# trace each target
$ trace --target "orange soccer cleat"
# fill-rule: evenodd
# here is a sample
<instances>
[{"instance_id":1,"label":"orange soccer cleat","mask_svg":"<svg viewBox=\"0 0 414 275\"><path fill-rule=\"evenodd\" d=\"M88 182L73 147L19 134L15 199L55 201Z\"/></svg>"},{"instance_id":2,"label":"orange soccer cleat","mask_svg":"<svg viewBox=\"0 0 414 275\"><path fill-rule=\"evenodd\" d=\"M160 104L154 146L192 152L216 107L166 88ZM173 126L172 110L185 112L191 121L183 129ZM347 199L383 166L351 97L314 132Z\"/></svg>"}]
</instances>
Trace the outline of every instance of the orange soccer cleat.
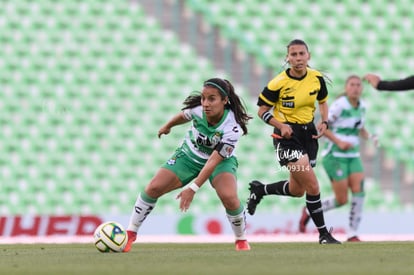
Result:
<instances>
[{"instance_id":1,"label":"orange soccer cleat","mask_svg":"<svg viewBox=\"0 0 414 275\"><path fill-rule=\"evenodd\" d=\"M236 250L239 251L243 251L250 250L250 246L247 240L236 240L235 245Z\"/></svg>"},{"instance_id":2,"label":"orange soccer cleat","mask_svg":"<svg viewBox=\"0 0 414 275\"><path fill-rule=\"evenodd\" d=\"M136 239L137 235L137 233L132 231L127 230L129 231L127 231L128 240L126 245L123 251L124 252L129 252L131 250L132 244Z\"/></svg>"}]
</instances>

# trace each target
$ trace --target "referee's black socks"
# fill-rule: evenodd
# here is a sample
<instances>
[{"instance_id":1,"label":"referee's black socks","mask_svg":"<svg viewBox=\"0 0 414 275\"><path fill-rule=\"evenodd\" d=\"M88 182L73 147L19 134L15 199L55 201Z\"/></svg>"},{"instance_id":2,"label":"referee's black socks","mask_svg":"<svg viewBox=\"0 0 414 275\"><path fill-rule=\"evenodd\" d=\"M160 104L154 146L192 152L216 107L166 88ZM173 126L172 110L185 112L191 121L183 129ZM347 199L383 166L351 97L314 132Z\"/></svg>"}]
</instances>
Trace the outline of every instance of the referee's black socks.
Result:
<instances>
[{"instance_id":1,"label":"referee's black socks","mask_svg":"<svg viewBox=\"0 0 414 275\"><path fill-rule=\"evenodd\" d=\"M265 195L273 195L271 194L277 195L288 196L292 196L290 192L289 191L289 181L287 180L283 180L277 182L265 185L264 189Z\"/></svg>"},{"instance_id":2,"label":"referee's black socks","mask_svg":"<svg viewBox=\"0 0 414 275\"><path fill-rule=\"evenodd\" d=\"M310 215L312 219L320 234L328 232L325 224L323 212L322 205L320 197L320 194L316 195L312 195L306 194L306 205Z\"/></svg>"}]
</instances>

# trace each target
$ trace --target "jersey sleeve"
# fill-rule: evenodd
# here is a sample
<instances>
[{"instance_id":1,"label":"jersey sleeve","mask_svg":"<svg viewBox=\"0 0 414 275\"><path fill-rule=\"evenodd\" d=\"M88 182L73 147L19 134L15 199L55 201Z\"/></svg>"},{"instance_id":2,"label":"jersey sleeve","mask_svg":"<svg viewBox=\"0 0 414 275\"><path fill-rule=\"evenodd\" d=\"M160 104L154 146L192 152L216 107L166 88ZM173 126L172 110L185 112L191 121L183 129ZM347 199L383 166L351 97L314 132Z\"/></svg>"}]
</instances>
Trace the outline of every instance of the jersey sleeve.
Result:
<instances>
[{"instance_id":1,"label":"jersey sleeve","mask_svg":"<svg viewBox=\"0 0 414 275\"><path fill-rule=\"evenodd\" d=\"M404 79L392 81L380 81L378 84L377 89L379 90L398 91L403 91L407 90L414 89L414 75Z\"/></svg>"},{"instance_id":2,"label":"jersey sleeve","mask_svg":"<svg viewBox=\"0 0 414 275\"><path fill-rule=\"evenodd\" d=\"M265 87L259 96L257 103L258 106L266 105L268 106L272 106L278 101L279 95L280 90L271 90L267 87Z\"/></svg>"},{"instance_id":3,"label":"jersey sleeve","mask_svg":"<svg viewBox=\"0 0 414 275\"><path fill-rule=\"evenodd\" d=\"M241 127L237 124L235 124L228 128L228 131L225 132L217 149L221 156L225 158L228 158L232 156L234 152L236 145L243 133Z\"/></svg>"},{"instance_id":4,"label":"jersey sleeve","mask_svg":"<svg viewBox=\"0 0 414 275\"><path fill-rule=\"evenodd\" d=\"M259 98L257 104L258 106L265 105L270 106L270 107L274 106L279 99L280 92L281 88L281 82L284 78L284 72L278 75L268 82L267 86L265 87L259 96Z\"/></svg>"},{"instance_id":5,"label":"jersey sleeve","mask_svg":"<svg viewBox=\"0 0 414 275\"><path fill-rule=\"evenodd\" d=\"M184 109L183 112L184 117L188 120L191 120L192 118L191 109Z\"/></svg>"},{"instance_id":6,"label":"jersey sleeve","mask_svg":"<svg viewBox=\"0 0 414 275\"><path fill-rule=\"evenodd\" d=\"M319 78L320 85L320 89L317 96L317 99L320 104L326 102L328 98L328 91L326 85L326 83L323 77L324 76L317 76L318 80Z\"/></svg>"},{"instance_id":7,"label":"jersey sleeve","mask_svg":"<svg viewBox=\"0 0 414 275\"><path fill-rule=\"evenodd\" d=\"M225 132L222 138L221 142L224 143L229 144L235 147L240 138L243 132L240 126L236 124L232 128Z\"/></svg>"},{"instance_id":8,"label":"jersey sleeve","mask_svg":"<svg viewBox=\"0 0 414 275\"><path fill-rule=\"evenodd\" d=\"M329 106L329 110L328 119L329 123L333 123L337 120L341 113L343 108L342 109L341 98L336 100Z\"/></svg>"},{"instance_id":9,"label":"jersey sleeve","mask_svg":"<svg viewBox=\"0 0 414 275\"><path fill-rule=\"evenodd\" d=\"M191 120L192 120L194 115L201 117L202 117L202 108L201 106L197 106L197 107L189 109L185 109L182 111L185 118L190 121Z\"/></svg>"}]
</instances>

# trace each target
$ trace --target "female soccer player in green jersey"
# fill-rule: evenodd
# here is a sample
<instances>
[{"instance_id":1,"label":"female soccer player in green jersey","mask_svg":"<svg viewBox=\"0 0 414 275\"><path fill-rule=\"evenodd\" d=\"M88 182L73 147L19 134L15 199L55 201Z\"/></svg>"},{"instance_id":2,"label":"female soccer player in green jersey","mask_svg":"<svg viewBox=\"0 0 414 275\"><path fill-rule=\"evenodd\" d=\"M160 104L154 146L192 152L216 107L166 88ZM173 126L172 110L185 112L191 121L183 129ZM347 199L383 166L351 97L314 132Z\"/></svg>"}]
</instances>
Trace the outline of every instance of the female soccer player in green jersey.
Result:
<instances>
[{"instance_id":1,"label":"female soccer player in green jersey","mask_svg":"<svg viewBox=\"0 0 414 275\"><path fill-rule=\"evenodd\" d=\"M361 218L364 199L364 191L363 187L364 171L360 155L360 137L367 139L371 136L364 127L366 107L365 103L361 98L363 88L361 78L355 75L350 75L345 82L345 93L336 99L330 106L328 120L330 129L324 134L328 141L325 148L322 153L323 159L322 163L331 181L334 197L327 199L322 202L322 210L327 211L345 205L348 201L348 188L352 194L349 217L349 222L348 241L360 241L357 232ZM305 232L305 226L310 217L305 209L303 209L299 227L301 232Z\"/></svg>"},{"instance_id":2,"label":"female soccer player in green jersey","mask_svg":"<svg viewBox=\"0 0 414 275\"><path fill-rule=\"evenodd\" d=\"M232 85L229 81L218 78L213 78L204 82L202 93L188 96L184 102L184 108L159 129L158 137L169 134L172 127L192 121L191 126L181 145L170 159L164 163L146 187L139 195L134 206L127 230L129 240L123 252L129 252L132 244L136 239L137 233L140 227L155 206L158 198L167 193L178 188L185 187L176 197L180 199L179 208L183 211L187 211L197 191L208 179L214 188L224 207L236 239L236 250L250 250L250 246L245 237L245 210L238 197L237 192L236 175L238 163L234 153L236 145L240 137L248 132L246 125L250 117L247 113Z\"/></svg>"},{"instance_id":3,"label":"female soccer player in green jersey","mask_svg":"<svg viewBox=\"0 0 414 275\"><path fill-rule=\"evenodd\" d=\"M316 164L316 160L318 148L318 138L324 134L328 127L328 107L327 103L328 93L323 75L319 71L309 68L308 63L310 56L306 43L298 38L288 43L286 59L290 66L271 80L259 95L258 102L258 115L266 123L274 127L274 145L277 161L291 174L289 179L265 185L259 181L255 180L250 183L250 194L247 205L248 211L252 216L255 212L256 207L265 195L278 195L296 197L303 197L306 193L306 204L312 218L319 232L319 243L324 244L340 243L328 231L325 224L320 197L319 184L313 169ZM315 102L319 105L322 122L315 126L314 121Z\"/></svg>"}]
</instances>

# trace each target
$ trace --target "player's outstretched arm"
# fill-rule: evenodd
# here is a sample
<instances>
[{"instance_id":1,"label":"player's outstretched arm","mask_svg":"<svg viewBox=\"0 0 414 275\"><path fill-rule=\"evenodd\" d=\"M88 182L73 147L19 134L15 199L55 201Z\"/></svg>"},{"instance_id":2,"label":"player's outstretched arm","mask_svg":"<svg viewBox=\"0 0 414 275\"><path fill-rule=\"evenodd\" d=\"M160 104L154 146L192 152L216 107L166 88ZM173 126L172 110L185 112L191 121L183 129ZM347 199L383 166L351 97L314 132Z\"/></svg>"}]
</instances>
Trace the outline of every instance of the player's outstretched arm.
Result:
<instances>
[{"instance_id":1,"label":"player's outstretched arm","mask_svg":"<svg viewBox=\"0 0 414 275\"><path fill-rule=\"evenodd\" d=\"M159 129L158 134L158 138L160 138L162 134L166 135L170 133L172 127L182 124L187 123L189 120L186 119L182 111L173 117L164 125Z\"/></svg>"}]
</instances>

